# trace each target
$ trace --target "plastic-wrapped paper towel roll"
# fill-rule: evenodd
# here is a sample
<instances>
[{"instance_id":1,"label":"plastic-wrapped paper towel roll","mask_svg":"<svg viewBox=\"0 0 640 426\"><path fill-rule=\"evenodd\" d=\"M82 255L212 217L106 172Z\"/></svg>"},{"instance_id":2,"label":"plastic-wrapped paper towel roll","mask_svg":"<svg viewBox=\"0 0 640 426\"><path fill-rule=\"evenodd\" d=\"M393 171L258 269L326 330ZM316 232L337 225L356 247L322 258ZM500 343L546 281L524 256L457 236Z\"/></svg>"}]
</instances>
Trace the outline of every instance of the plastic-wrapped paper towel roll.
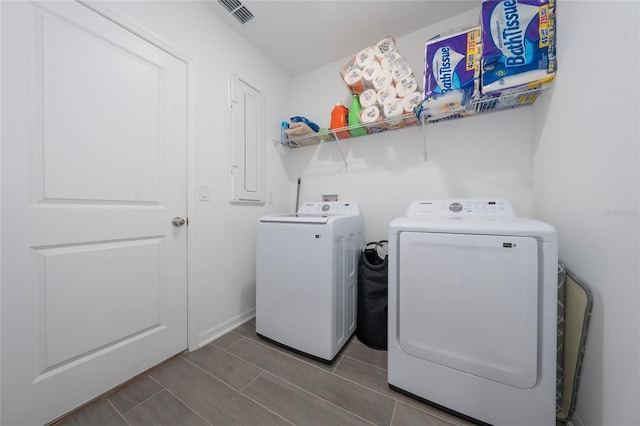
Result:
<instances>
[{"instance_id":1,"label":"plastic-wrapped paper towel roll","mask_svg":"<svg viewBox=\"0 0 640 426\"><path fill-rule=\"evenodd\" d=\"M378 91L390 85L392 85L393 81L391 74L387 71L382 70L375 75L373 79L373 88Z\"/></svg>"},{"instance_id":2,"label":"plastic-wrapped paper towel roll","mask_svg":"<svg viewBox=\"0 0 640 426\"><path fill-rule=\"evenodd\" d=\"M361 122L364 124L370 124L375 122L381 119L381 114L380 109L378 105L372 105L361 110Z\"/></svg>"},{"instance_id":3,"label":"plastic-wrapped paper towel roll","mask_svg":"<svg viewBox=\"0 0 640 426\"><path fill-rule=\"evenodd\" d=\"M383 105L389 100L396 98L397 95L396 90L394 86L390 85L376 92L377 98L377 102L382 105Z\"/></svg>"},{"instance_id":4,"label":"plastic-wrapped paper towel roll","mask_svg":"<svg viewBox=\"0 0 640 426\"><path fill-rule=\"evenodd\" d=\"M415 76L412 74L398 81L395 86L398 97L403 97L417 90L418 88L417 82Z\"/></svg>"},{"instance_id":5,"label":"plastic-wrapped paper towel roll","mask_svg":"<svg viewBox=\"0 0 640 426\"><path fill-rule=\"evenodd\" d=\"M401 54L397 51L390 51L392 52L388 52L380 59L380 63L383 70L391 71L393 67L394 62L399 59L402 58Z\"/></svg>"},{"instance_id":6,"label":"plastic-wrapped paper towel roll","mask_svg":"<svg viewBox=\"0 0 640 426\"><path fill-rule=\"evenodd\" d=\"M368 64L375 60L375 55L374 51L372 47L368 47L360 51L356 56L355 61L358 67L362 69Z\"/></svg>"},{"instance_id":7,"label":"plastic-wrapped paper towel roll","mask_svg":"<svg viewBox=\"0 0 640 426\"><path fill-rule=\"evenodd\" d=\"M377 101L377 94L375 90L373 89L368 89L366 90L360 94L359 99L361 107L364 108L374 105Z\"/></svg>"},{"instance_id":8,"label":"plastic-wrapped paper towel roll","mask_svg":"<svg viewBox=\"0 0 640 426\"><path fill-rule=\"evenodd\" d=\"M394 62L391 69L392 79L393 77L394 82L397 82L412 75L413 71L404 57Z\"/></svg>"},{"instance_id":9,"label":"plastic-wrapped paper towel roll","mask_svg":"<svg viewBox=\"0 0 640 426\"><path fill-rule=\"evenodd\" d=\"M385 126L381 124L382 118L382 114L380 108L377 104L368 107L361 110L361 114L360 118L369 133L375 133L380 132L386 130Z\"/></svg>"},{"instance_id":10,"label":"plastic-wrapped paper towel roll","mask_svg":"<svg viewBox=\"0 0 640 426\"><path fill-rule=\"evenodd\" d=\"M365 85L368 88L374 88L373 80L378 73L382 70L380 63L374 60L375 61L370 62L363 67L362 72Z\"/></svg>"},{"instance_id":11,"label":"plastic-wrapped paper towel roll","mask_svg":"<svg viewBox=\"0 0 640 426\"><path fill-rule=\"evenodd\" d=\"M343 77L345 82L351 89L355 93L359 94L366 90L364 83L363 78L362 70L358 69L359 68L355 68L348 71Z\"/></svg>"},{"instance_id":12,"label":"plastic-wrapped paper towel roll","mask_svg":"<svg viewBox=\"0 0 640 426\"><path fill-rule=\"evenodd\" d=\"M404 110L402 99L395 98L386 102L383 107L383 112L388 128L394 128L403 126L404 122L403 118Z\"/></svg>"},{"instance_id":13,"label":"plastic-wrapped paper towel roll","mask_svg":"<svg viewBox=\"0 0 640 426\"><path fill-rule=\"evenodd\" d=\"M412 113L415 107L419 105L423 98L423 95L419 92L416 91L409 94L402 98L403 102L403 105L405 113Z\"/></svg>"},{"instance_id":14,"label":"plastic-wrapped paper towel roll","mask_svg":"<svg viewBox=\"0 0 640 426\"><path fill-rule=\"evenodd\" d=\"M399 53L398 51L386 53L380 63L383 70L389 71L392 75L394 81L397 81L412 74L413 72L406 58Z\"/></svg>"}]
</instances>

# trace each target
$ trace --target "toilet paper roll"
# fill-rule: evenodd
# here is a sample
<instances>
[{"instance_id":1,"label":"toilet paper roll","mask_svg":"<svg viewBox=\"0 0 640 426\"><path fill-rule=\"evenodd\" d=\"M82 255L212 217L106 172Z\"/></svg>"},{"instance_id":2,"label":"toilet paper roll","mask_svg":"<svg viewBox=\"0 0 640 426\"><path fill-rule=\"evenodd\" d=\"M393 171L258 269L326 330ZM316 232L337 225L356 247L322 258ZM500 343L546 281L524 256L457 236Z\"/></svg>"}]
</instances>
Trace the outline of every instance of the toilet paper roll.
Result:
<instances>
[{"instance_id":1,"label":"toilet paper roll","mask_svg":"<svg viewBox=\"0 0 640 426\"><path fill-rule=\"evenodd\" d=\"M380 120L381 118L381 113L380 109L378 105L373 105L368 107L361 110L361 115L360 119L363 124L370 124Z\"/></svg>"},{"instance_id":2,"label":"toilet paper roll","mask_svg":"<svg viewBox=\"0 0 640 426\"><path fill-rule=\"evenodd\" d=\"M386 126L382 122L382 114L380 110L380 107L376 104L361 110L361 114L360 118L365 127L369 133L375 133L380 132L386 130Z\"/></svg>"},{"instance_id":3,"label":"toilet paper roll","mask_svg":"<svg viewBox=\"0 0 640 426\"><path fill-rule=\"evenodd\" d=\"M389 128L396 128L401 127L405 125L403 118L404 112L403 100L399 98L395 98L385 103L383 107L383 113L385 120L385 125Z\"/></svg>"},{"instance_id":4,"label":"toilet paper roll","mask_svg":"<svg viewBox=\"0 0 640 426\"><path fill-rule=\"evenodd\" d=\"M401 79L397 82L395 86L398 97L403 97L417 90L418 86L415 76L412 74L407 77Z\"/></svg>"},{"instance_id":5,"label":"toilet paper roll","mask_svg":"<svg viewBox=\"0 0 640 426\"><path fill-rule=\"evenodd\" d=\"M377 102L382 105L383 105L389 100L396 98L397 95L396 90L394 86L390 85L376 92Z\"/></svg>"},{"instance_id":6,"label":"toilet paper roll","mask_svg":"<svg viewBox=\"0 0 640 426\"><path fill-rule=\"evenodd\" d=\"M422 94L416 91L409 94L402 98L403 102L403 105L405 113L412 113L415 107L419 105L423 98Z\"/></svg>"},{"instance_id":7,"label":"toilet paper roll","mask_svg":"<svg viewBox=\"0 0 640 426\"><path fill-rule=\"evenodd\" d=\"M391 71L393 67L394 62L402 57L399 52L395 51L394 51L386 53L380 60L380 63L383 70Z\"/></svg>"},{"instance_id":8,"label":"toilet paper roll","mask_svg":"<svg viewBox=\"0 0 640 426\"><path fill-rule=\"evenodd\" d=\"M377 94L375 90L373 89L368 89L366 90L360 94L359 99L361 107L364 108L371 106L377 103Z\"/></svg>"},{"instance_id":9,"label":"toilet paper roll","mask_svg":"<svg viewBox=\"0 0 640 426\"><path fill-rule=\"evenodd\" d=\"M383 114L386 119L392 118L400 116L404 114L404 108L402 99L398 98L393 98L385 103L383 106Z\"/></svg>"},{"instance_id":10,"label":"toilet paper roll","mask_svg":"<svg viewBox=\"0 0 640 426\"><path fill-rule=\"evenodd\" d=\"M375 55L374 51L372 47L367 47L361 51L356 55L355 62L359 68L363 69L365 66L375 60Z\"/></svg>"},{"instance_id":11,"label":"toilet paper roll","mask_svg":"<svg viewBox=\"0 0 640 426\"><path fill-rule=\"evenodd\" d=\"M394 82L397 82L405 78L410 76L413 72L413 71L405 57L401 57L392 63L390 71L393 78Z\"/></svg>"},{"instance_id":12,"label":"toilet paper roll","mask_svg":"<svg viewBox=\"0 0 640 426\"><path fill-rule=\"evenodd\" d=\"M375 61L370 62L363 67L362 72L365 85L368 88L373 88L373 80L378 73L382 70L380 63L374 60Z\"/></svg>"},{"instance_id":13,"label":"toilet paper roll","mask_svg":"<svg viewBox=\"0 0 640 426\"><path fill-rule=\"evenodd\" d=\"M359 94L366 90L365 84L364 84L362 71L358 68L354 68L349 70L346 74L342 75L345 82L350 88L354 93Z\"/></svg>"},{"instance_id":14,"label":"toilet paper roll","mask_svg":"<svg viewBox=\"0 0 640 426\"><path fill-rule=\"evenodd\" d=\"M388 86L393 84L393 80L391 74L387 71L382 70L375 75L373 79L373 88L378 91Z\"/></svg>"}]
</instances>

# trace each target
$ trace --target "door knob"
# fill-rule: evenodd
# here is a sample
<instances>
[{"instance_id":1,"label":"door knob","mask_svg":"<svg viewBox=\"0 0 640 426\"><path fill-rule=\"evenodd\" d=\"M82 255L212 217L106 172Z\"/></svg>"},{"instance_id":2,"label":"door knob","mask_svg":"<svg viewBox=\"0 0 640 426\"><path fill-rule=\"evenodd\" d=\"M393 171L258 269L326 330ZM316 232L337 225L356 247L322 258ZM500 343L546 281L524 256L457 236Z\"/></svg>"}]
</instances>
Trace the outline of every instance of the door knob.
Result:
<instances>
[{"instance_id":1,"label":"door knob","mask_svg":"<svg viewBox=\"0 0 640 426\"><path fill-rule=\"evenodd\" d=\"M179 227L185 225L186 221L184 218L178 217L174 217L172 220L172 225L176 227Z\"/></svg>"}]
</instances>

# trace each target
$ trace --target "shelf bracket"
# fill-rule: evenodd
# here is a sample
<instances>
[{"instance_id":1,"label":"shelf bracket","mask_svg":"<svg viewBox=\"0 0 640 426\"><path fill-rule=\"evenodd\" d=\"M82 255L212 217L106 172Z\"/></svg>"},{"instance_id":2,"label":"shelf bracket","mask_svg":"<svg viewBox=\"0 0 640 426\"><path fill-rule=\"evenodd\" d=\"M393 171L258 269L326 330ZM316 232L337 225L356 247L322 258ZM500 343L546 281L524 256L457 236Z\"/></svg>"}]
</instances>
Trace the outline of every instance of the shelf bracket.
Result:
<instances>
[{"instance_id":1,"label":"shelf bracket","mask_svg":"<svg viewBox=\"0 0 640 426\"><path fill-rule=\"evenodd\" d=\"M284 147L281 141L279 140L273 139L273 144L278 152L280 154L284 154L286 153L284 149Z\"/></svg>"},{"instance_id":2,"label":"shelf bracket","mask_svg":"<svg viewBox=\"0 0 640 426\"><path fill-rule=\"evenodd\" d=\"M348 170L348 165L346 159L346 158L341 147L340 140L340 139L336 133L334 133L335 141L345 166L345 170Z\"/></svg>"},{"instance_id":3,"label":"shelf bracket","mask_svg":"<svg viewBox=\"0 0 640 426\"><path fill-rule=\"evenodd\" d=\"M424 160L426 163L427 159L427 139L425 131L425 120L423 119L421 120L422 124L422 133L424 152Z\"/></svg>"}]
</instances>

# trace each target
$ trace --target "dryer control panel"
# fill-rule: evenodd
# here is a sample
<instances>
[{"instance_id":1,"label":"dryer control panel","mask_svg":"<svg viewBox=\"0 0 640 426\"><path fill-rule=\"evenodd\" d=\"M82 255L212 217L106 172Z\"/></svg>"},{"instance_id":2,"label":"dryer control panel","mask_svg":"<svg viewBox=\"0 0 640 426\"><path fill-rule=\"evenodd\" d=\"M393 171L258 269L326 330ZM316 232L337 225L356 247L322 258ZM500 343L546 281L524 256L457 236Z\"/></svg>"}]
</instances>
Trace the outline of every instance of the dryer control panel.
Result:
<instances>
[{"instance_id":1,"label":"dryer control panel","mask_svg":"<svg viewBox=\"0 0 640 426\"><path fill-rule=\"evenodd\" d=\"M347 202L311 202L309 203L305 203L300 206L298 210L298 215L360 215L358 204L357 203Z\"/></svg>"},{"instance_id":2,"label":"dryer control panel","mask_svg":"<svg viewBox=\"0 0 640 426\"><path fill-rule=\"evenodd\" d=\"M508 201L501 199L442 199L438 200L434 200L414 201L409 207L405 216L436 216L459 217L489 216L498 217L516 217L515 212Z\"/></svg>"}]
</instances>

